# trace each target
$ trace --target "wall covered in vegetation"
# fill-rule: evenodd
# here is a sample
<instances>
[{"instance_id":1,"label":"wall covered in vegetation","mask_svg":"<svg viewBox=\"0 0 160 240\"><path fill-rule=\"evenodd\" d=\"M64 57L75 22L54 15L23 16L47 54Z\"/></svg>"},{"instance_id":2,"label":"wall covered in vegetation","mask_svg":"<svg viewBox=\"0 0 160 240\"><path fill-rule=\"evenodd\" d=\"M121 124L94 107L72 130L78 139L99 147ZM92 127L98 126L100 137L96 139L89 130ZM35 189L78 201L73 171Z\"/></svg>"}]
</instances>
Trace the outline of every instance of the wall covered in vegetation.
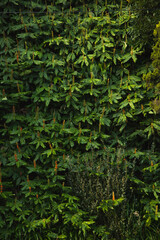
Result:
<instances>
[{"instance_id":1,"label":"wall covered in vegetation","mask_svg":"<svg viewBox=\"0 0 160 240\"><path fill-rule=\"evenodd\" d=\"M159 116L152 103L156 94L154 88L147 88L147 81L142 80L142 76L148 72L143 45L134 41L132 34L136 12L132 10L130 3L126 1L68 1L61 0L31 1L9 0L0 4L2 10L0 20L0 110L1 157L0 162L0 233L3 239L131 239L145 239L153 233L155 237L159 235L159 226L157 222L160 215L158 208L159 202L160 182L158 177L159 171L159 141L160 125Z\"/></svg>"}]
</instances>

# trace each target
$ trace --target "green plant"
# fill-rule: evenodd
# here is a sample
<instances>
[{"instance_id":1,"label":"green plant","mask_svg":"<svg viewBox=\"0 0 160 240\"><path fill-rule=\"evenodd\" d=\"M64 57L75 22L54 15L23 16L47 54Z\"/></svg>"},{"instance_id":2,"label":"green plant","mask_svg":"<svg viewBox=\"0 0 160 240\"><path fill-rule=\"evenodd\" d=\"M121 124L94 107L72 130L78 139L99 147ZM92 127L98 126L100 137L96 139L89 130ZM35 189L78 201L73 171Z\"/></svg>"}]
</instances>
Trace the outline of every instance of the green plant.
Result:
<instances>
[{"instance_id":1,"label":"green plant","mask_svg":"<svg viewBox=\"0 0 160 240\"><path fill-rule=\"evenodd\" d=\"M159 119L149 104L155 97L155 92L151 89L146 89L146 85L141 78L143 74L147 72L144 51L141 44L134 44L131 31L134 15L130 12L130 3L119 1L64 1L60 0L50 1L4 0L0 5L3 10L0 19L0 43L1 47L0 56L0 127L1 143L0 152L1 156L0 165L0 201L2 202L0 220L0 233L2 239L50 239L55 238L78 239L105 239L114 237L113 228L109 229L105 224L113 213L119 230L124 235L124 226L130 226L127 222L138 214L140 220L145 214L145 209L152 200L150 197L144 204L145 192L137 186L133 179L142 180L143 169L148 166L148 156L154 152L158 157L159 149ZM122 217L116 206L106 213L103 212L102 203L109 205L113 190L117 199L121 198L124 193L133 192L133 198L128 201L124 200L119 206L127 210L125 217L125 225L118 226L118 219ZM89 185L85 186L84 190L80 187L82 194L78 200L76 189L68 180L69 171L74 177L74 165L78 158L80 170L77 177L77 182L86 184L86 178L92 183L91 191L86 195ZM145 175L144 185L148 186L152 173ZM127 175L124 168L125 163L120 157L122 153L127 160ZM97 191L96 202L94 207L93 191ZM110 159L105 151L105 147L110 149ZM103 223L99 225L97 219L103 217ZM104 180L108 181L108 187L105 188ZM137 223L132 227L137 231ZM147 232L143 232L142 237L145 238ZM85 204L81 201L81 197L85 199ZM136 186L134 191L129 188ZM125 184L121 187L119 181ZM109 176L111 170L113 178ZM160 180L156 180L157 187ZM89 165L95 163L93 168ZM136 201L141 203L136 206ZM91 204L87 206L89 200ZM100 200L98 194L101 194Z\"/></svg>"},{"instance_id":2,"label":"green plant","mask_svg":"<svg viewBox=\"0 0 160 240\"><path fill-rule=\"evenodd\" d=\"M68 183L72 188L73 194L79 197L83 210L89 212L89 215L95 215L95 219L96 223L102 226L106 226L109 233L108 239L113 239L114 236L116 240L119 236L122 239L127 239L138 235L141 228L142 222L140 214L136 211L136 207L129 208L131 202L133 197L134 197L132 188L131 187L130 177L134 175L135 163L135 159L133 163L132 170L128 171L128 167L131 167L130 163L128 163L125 157L126 151L121 148L116 149L112 148L105 148L105 149L97 154L93 150L91 154L84 154L81 160L73 158L67 158L69 168L68 175ZM134 222L137 221L137 224Z\"/></svg>"}]
</instances>

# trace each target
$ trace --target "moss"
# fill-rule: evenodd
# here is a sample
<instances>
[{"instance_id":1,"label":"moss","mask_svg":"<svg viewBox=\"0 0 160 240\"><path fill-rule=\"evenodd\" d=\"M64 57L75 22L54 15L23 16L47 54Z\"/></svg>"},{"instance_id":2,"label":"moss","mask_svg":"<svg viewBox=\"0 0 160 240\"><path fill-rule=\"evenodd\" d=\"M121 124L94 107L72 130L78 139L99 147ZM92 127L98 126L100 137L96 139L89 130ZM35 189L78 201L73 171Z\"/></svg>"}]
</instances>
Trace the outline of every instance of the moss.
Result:
<instances>
[{"instance_id":1,"label":"moss","mask_svg":"<svg viewBox=\"0 0 160 240\"><path fill-rule=\"evenodd\" d=\"M155 44L152 49L153 49L153 51L151 55L153 71L143 75L143 80L146 81L146 82L148 89L154 88L155 90L156 95L158 95L159 97L160 91L160 21L156 26L155 30L154 30L153 34L155 38ZM154 100L151 104L151 105L156 112L159 112L159 105L157 101L158 100Z\"/></svg>"},{"instance_id":2,"label":"moss","mask_svg":"<svg viewBox=\"0 0 160 240\"><path fill-rule=\"evenodd\" d=\"M160 113L160 100L156 99L155 99L150 103L152 108L157 114Z\"/></svg>"}]
</instances>

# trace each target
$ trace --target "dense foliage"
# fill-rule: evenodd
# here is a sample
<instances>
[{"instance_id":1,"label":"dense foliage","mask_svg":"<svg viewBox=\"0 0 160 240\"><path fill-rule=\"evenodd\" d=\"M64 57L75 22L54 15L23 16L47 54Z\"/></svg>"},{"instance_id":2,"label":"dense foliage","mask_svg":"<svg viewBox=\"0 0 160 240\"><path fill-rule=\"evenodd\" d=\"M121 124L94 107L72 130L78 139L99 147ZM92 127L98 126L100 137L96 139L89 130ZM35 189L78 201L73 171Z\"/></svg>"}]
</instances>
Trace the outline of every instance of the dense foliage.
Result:
<instances>
[{"instance_id":1,"label":"dense foliage","mask_svg":"<svg viewBox=\"0 0 160 240\"><path fill-rule=\"evenodd\" d=\"M153 49L153 66L148 66L149 59L145 59L146 54L144 46L140 41L134 42L134 27L135 11L132 12L130 1L68 1L60 0L32 1L4 0L0 5L2 11L0 19L0 77L1 81L0 102L0 132L1 136L0 185L0 234L2 239L103 239L157 239L160 233L159 219L160 213L158 209L160 203L159 158L160 130L159 111L156 111L153 103L159 99L159 94L157 90L158 78L155 86L153 81L148 82L147 77L148 69L159 69L159 55L155 55L158 49L159 54L159 24L154 32L157 42Z\"/></svg>"},{"instance_id":2,"label":"dense foliage","mask_svg":"<svg viewBox=\"0 0 160 240\"><path fill-rule=\"evenodd\" d=\"M146 52L150 52L153 42L153 30L158 22L159 20L160 12L159 1L149 0L129 0L129 1L132 6L132 11L134 12L135 16L134 21L133 19L134 29L134 37L137 41L142 42L143 42L144 45L146 45Z\"/></svg>"},{"instance_id":3,"label":"dense foliage","mask_svg":"<svg viewBox=\"0 0 160 240\"><path fill-rule=\"evenodd\" d=\"M150 66L150 71L146 74L144 74L143 78L147 85L148 89L153 88L154 88L155 92L155 98L156 99L152 100L151 105L155 112L158 113L160 112L160 102L159 98L160 88L160 21L156 26L155 31L154 29L155 44L153 47L153 51L151 55L152 63L151 68Z\"/></svg>"}]
</instances>

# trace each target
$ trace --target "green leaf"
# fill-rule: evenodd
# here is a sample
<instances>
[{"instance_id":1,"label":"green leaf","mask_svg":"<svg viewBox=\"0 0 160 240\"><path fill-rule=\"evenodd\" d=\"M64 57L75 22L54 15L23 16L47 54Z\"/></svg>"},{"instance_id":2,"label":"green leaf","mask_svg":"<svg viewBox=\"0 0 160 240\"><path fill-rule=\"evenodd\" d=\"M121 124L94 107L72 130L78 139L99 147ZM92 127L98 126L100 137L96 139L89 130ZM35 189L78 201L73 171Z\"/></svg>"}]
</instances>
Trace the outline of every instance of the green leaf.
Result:
<instances>
[{"instance_id":1,"label":"green leaf","mask_svg":"<svg viewBox=\"0 0 160 240\"><path fill-rule=\"evenodd\" d=\"M45 151L41 154L43 155L47 155L47 157L48 157L53 154L54 155L56 155L56 151L54 149L50 149Z\"/></svg>"}]
</instances>

